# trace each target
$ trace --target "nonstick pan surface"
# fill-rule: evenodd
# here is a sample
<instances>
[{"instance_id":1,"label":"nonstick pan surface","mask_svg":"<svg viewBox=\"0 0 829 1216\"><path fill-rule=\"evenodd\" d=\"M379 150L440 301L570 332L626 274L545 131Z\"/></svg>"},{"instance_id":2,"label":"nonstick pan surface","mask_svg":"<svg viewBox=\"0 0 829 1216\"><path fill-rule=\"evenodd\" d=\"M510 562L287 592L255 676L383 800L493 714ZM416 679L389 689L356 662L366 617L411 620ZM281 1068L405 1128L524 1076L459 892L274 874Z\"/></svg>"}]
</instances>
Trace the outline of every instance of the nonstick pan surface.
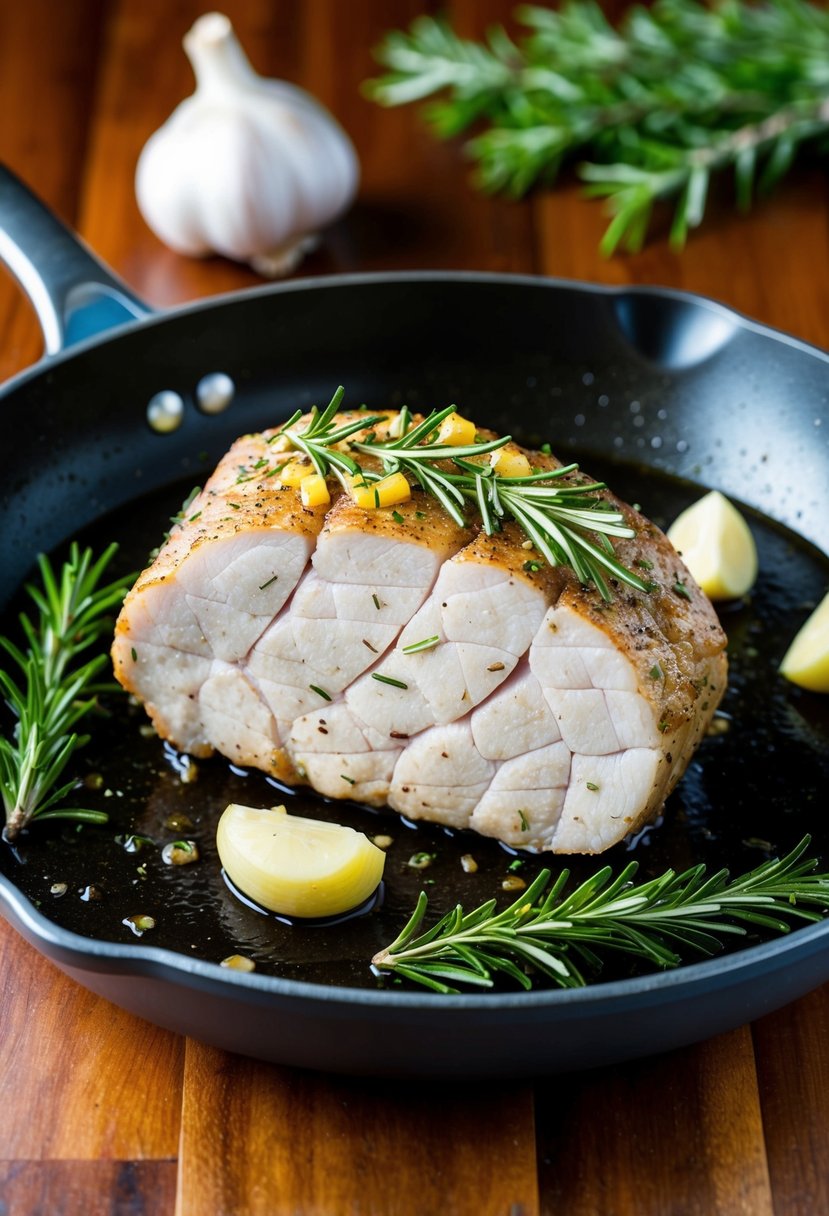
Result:
<instances>
[{"instance_id":1,"label":"nonstick pan surface","mask_svg":"<svg viewBox=\"0 0 829 1216\"><path fill-rule=\"evenodd\" d=\"M41 551L58 552L72 536L123 542L124 563L141 559L184 491L199 481L240 432L277 423L297 407L324 401L339 382L350 402L415 409L455 402L480 423L534 442L549 440L559 455L574 454L661 523L706 488L717 487L750 509L764 575L751 603L722 619L732 641L730 731L707 744L657 826L634 853L646 873L700 861L747 870L771 849L786 849L811 831L814 851L828 863L829 718L824 700L788 687L776 676L776 664L794 630L829 583L823 526L829 508L829 375L827 356L733 314L720 305L667 290L618 290L510 276L434 273L313 279L149 315L55 354L2 390L4 441L0 451L0 605L6 609ZM224 888L217 870L185 898L166 889L167 925L159 946L118 933L112 919L84 920L77 901L58 905L38 896L65 842L61 836L37 843L33 832L17 853L4 845L0 859L0 898L7 918L45 955L94 991L155 1022L243 1053L302 1066L376 1074L532 1074L590 1065L658 1051L710 1035L770 1011L829 978L829 923L798 929L787 936L665 974L620 976L582 990L440 996L378 987L363 964L367 919L332 928L303 965L238 974L219 967L207 943L232 895ZM98 294L140 313L106 271L64 243L68 266L60 293L44 271L47 293L65 318L73 301L67 282L92 282ZM481 883L512 859L470 837L434 846L448 850L445 879L436 866L433 900L471 899L450 864L456 853L482 851ZM208 823L246 780L212 761L190 791L191 807ZM147 425L147 404L159 391L177 392L185 403L180 429L164 436ZM207 374L224 373L236 393L224 413L205 414L197 406L197 385ZM385 905L377 914L400 921L420 883L392 865ZM94 881L98 844L73 844L69 885ZM90 763L128 763L118 728L90 744ZM135 764L151 748L156 769L176 767L155 739L130 748ZM408 854L421 840L383 819ZM97 296L91 288L74 294L74 305Z\"/></svg>"}]
</instances>

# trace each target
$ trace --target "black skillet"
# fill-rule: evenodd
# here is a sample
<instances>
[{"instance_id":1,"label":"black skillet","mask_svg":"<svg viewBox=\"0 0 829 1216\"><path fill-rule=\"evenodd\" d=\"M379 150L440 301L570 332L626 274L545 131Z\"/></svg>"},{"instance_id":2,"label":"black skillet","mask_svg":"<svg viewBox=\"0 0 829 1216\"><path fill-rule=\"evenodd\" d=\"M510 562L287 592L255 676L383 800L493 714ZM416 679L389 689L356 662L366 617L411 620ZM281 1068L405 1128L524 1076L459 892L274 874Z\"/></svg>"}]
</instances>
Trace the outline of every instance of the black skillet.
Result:
<instances>
[{"instance_id":1,"label":"black skillet","mask_svg":"<svg viewBox=\"0 0 829 1216\"><path fill-rule=\"evenodd\" d=\"M717 486L750 510L764 571L751 601L726 610L733 675L722 736L706 740L664 818L632 851L646 875L701 860L745 870L811 831L814 851L829 866L826 792L829 769L827 701L785 685L775 671L788 639L829 582L824 537L829 501L828 356L701 298L656 289L611 289L523 277L427 272L297 281L153 315L5 170L0 175L0 252L34 302L46 334L47 358L3 388L0 463L0 611L7 613L39 550L60 553L70 537L122 541L124 563L140 562L183 494L241 432L271 424L346 385L349 402L420 407L455 402L482 424L583 457L585 466L664 523L706 487ZM240 903L222 882L212 845L214 817L228 799L279 800L260 776L234 773L219 759L202 766L194 786L178 781L182 761L140 735L138 711L121 709L97 730L82 763L114 786L112 828L29 833L18 849L0 847L0 891L4 913L29 942L85 986L154 1022L249 1055L322 1069L377 1074L531 1074L593 1065L674 1047L719 1032L779 1007L829 978L829 923L797 929L790 935L657 975L631 975L618 967L586 990L478 993L454 998L378 985L366 959L392 936L424 881L436 908L497 894L512 858L492 844L301 797L294 805L394 835L383 905L345 924L299 928L272 921ZM136 860L113 841L119 827L161 837L171 812L190 815L204 856L177 885L154 851ZM148 404L161 392L178 394L184 410L179 429L161 435L148 424ZM157 910L159 927L139 940L120 922L123 912ZM246 975L216 965L235 950L255 959L258 970ZM430 872L413 871L404 862L419 849L437 855ZM466 851L481 859L477 876L463 875L457 860ZM68 879L63 899L49 896L55 878ZM614 865L629 859L629 844L611 852ZM535 873L539 860L519 857L523 874ZM575 874L587 874L597 863L575 861ZM101 901L82 899L97 883Z\"/></svg>"}]
</instances>

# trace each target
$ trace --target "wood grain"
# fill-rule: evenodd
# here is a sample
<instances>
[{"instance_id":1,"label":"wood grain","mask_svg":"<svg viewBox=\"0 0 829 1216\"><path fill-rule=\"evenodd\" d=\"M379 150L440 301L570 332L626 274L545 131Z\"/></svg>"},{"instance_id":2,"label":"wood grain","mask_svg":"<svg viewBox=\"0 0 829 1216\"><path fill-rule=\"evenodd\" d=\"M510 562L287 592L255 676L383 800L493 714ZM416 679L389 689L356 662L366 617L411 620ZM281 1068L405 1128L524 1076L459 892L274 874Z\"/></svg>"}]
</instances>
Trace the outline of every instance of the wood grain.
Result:
<instances>
[{"instance_id":1,"label":"wood grain","mask_svg":"<svg viewBox=\"0 0 829 1216\"><path fill-rule=\"evenodd\" d=\"M293 1216L298 1213L347 1216L536 1216L538 1209L531 1097L527 1087L504 1084L439 1086L337 1079L270 1066L188 1042L176 1215Z\"/></svg>"},{"instance_id":2,"label":"wood grain","mask_svg":"<svg viewBox=\"0 0 829 1216\"><path fill-rule=\"evenodd\" d=\"M8 1162L0 1161L0 1210L4 1216L169 1216L174 1203L176 1162L92 1161Z\"/></svg>"},{"instance_id":3,"label":"wood grain","mask_svg":"<svg viewBox=\"0 0 829 1216\"><path fill-rule=\"evenodd\" d=\"M187 1216L206 1211L273 1214L305 1211L388 1214L469 1211L527 1214L537 1211L531 1089L526 1085L493 1094L497 1118L474 1130L463 1117L465 1099L403 1088L399 1092L306 1076L253 1064L189 1043L185 1075L178 1213ZM292 78L314 90L350 131L358 132L363 174L360 200L347 222L331 233L303 269L312 272L396 267L426 264L520 270L533 269L532 229L528 210L470 194L454 148L434 143L413 112L387 112L361 98L359 84L374 71L369 49L387 28L388 12L381 4L353 6L318 1L302 8L302 69ZM413 17L423 6L413 3L398 6L397 21ZM476 1197L464 1196L464 1183L475 1172ZM270 54L266 70L285 74L285 67ZM487 1160L481 1163L477 1145L482 1134L488 1142ZM412 1155L408 1145L415 1127L421 1151ZM229 1153L237 1165L231 1172L221 1167Z\"/></svg>"},{"instance_id":4,"label":"wood grain","mask_svg":"<svg viewBox=\"0 0 829 1216\"><path fill-rule=\"evenodd\" d=\"M753 1028L761 1106L771 1182L776 1211L787 1216L806 1216L829 1211L829 1038L829 984L788 1007L757 1022Z\"/></svg>"},{"instance_id":5,"label":"wood grain","mask_svg":"<svg viewBox=\"0 0 829 1216\"><path fill-rule=\"evenodd\" d=\"M91 122L79 214L79 230L93 246L153 307L167 306L203 295L238 289L261 281L251 272L219 258L201 261L184 258L166 249L146 226L138 209L134 187L135 169L143 145L183 98L193 91L193 75L181 46L181 39L205 7L196 0L177 0L171 4L138 0L118 0L112 5L103 48L96 104ZM290 31L292 23L270 24L267 16L274 7L265 0L231 0L223 6L251 53L265 41L274 66L281 64L280 47L272 38L280 29ZM293 54L288 36L285 57Z\"/></svg>"},{"instance_id":6,"label":"wood grain","mask_svg":"<svg viewBox=\"0 0 829 1216\"><path fill-rule=\"evenodd\" d=\"M78 189L83 166L89 112L91 108L103 15L103 0L77 0L71 5L55 5L47 15L42 4L0 4L0 158L12 169L19 173L68 224L76 223ZM11 279L4 272L0 277L0 383L35 360L42 350L41 336L31 308Z\"/></svg>"},{"instance_id":7,"label":"wood grain","mask_svg":"<svg viewBox=\"0 0 829 1216\"><path fill-rule=\"evenodd\" d=\"M176 1177L178 1216L372 1216L536 1216L769 1216L809 1216L829 1208L829 987L743 1030L659 1059L529 1084L472 1085L447 1089L313 1076L235 1058L198 1044L184 1041L138 1021L78 988L35 954L8 926L0 925L0 1097L7 1115L0 1125L0 1213L4 1216L132 1216L171 1212ZM604 260L597 249L606 222L600 204L584 202L574 177L519 204L474 193L458 141L437 144L414 109L386 111L365 101L359 84L375 70L369 49L385 31L425 11L446 10L463 34L478 38L489 24L510 21L513 0L348 0L226 0L223 4L258 70L293 80L331 106L358 146L364 172L357 205L303 265L303 274L432 266L534 272L615 284L662 283L710 294L764 321L829 345L829 184L820 169L804 168L746 219L732 214L727 185L713 202L712 218L679 255L664 241L665 221L641 253ZM193 85L179 39L206 6L196 0L28 0L0 6L0 153L148 300L158 307L259 282L250 271L222 259L188 260L166 250L140 220L132 181L140 148ZM0 379L35 359L41 345L33 314L6 278L0 281Z\"/></svg>"},{"instance_id":8,"label":"wood grain","mask_svg":"<svg viewBox=\"0 0 829 1216\"><path fill-rule=\"evenodd\" d=\"M65 1185L74 1167L61 1165L53 1183L47 1166L31 1166L30 1160L171 1156L177 1147L182 1048L175 1036L148 1026L78 988L37 955L6 925L0 935L0 1099L6 1116L0 1125L0 1159L24 1161L20 1169L8 1166L1 1194L10 1211L82 1211L81 1195ZM76 224L105 18L105 5L99 0L78 0L72 5L5 5L0 8L0 41L4 64L0 76L0 149L5 162L19 172L69 224ZM17 288L4 277L0 287L0 379L23 367L39 355L42 343L34 317Z\"/></svg>"},{"instance_id":9,"label":"wood grain","mask_svg":"<svg viewBox=\"0 0 829 1216\"><path fill-rule=\"evenodd\" d=\"M703 1044L655 1058L568 1078L539 1091L536 1103L543 1216L709 1216L773 1216L772 1201L750 1032L746 1027Z\"/></svg>"},{"instance_id":10,"label":"wood grain","mask_svg":"<svg viewBox=\"0 0 829 1216\"><path fill-rule=\"evenodd\" d=\"M0 944L0 1018L4 1031L0 1048L0 1100L6 1113L0 1132L0 1158L140 1156L174 1151L178 1122L176 1078L180 1079L180 1048L174 1037L148 1027L85 993L43 961L5 925ZM75 221L103 16L103 4L84 0L72 6L56 6L44 31L44 12L35 5L3 6L0 10L0 31L4 60L0 81L0 144L3 156L70 224ZM41 341L33 316L16 287L4 278L0 288L0 323L4 337L0 353L0 377L4 378L38 356ZM114 1082L105 1101L99 1089L102 1071L112 1068ZM63 1031L67 1017L78 1022L72 1050L68 1050ZM75 1109L75 1119L60 1119L60 1109ZM159 1075L164 1079L160 1096L156 1088ZM21 1076L31 1081L23 1088Z\"/></svg>"},{"instance_id":11,"label":"wood grain","mask_svg":"<svg viewBox=\"0 0 829 1216\"><path fill-rule=\"evenodd\" d=\"M389 110L370 103L359 93L361 84L380 70L369 51L389 28L389 8L381 3L343 5L335 0L319 0L306 9L307 80L324 81L322 96L358 140L363 176L359 200L337 247L343 255L337 269L444 268L531 272L535 267L533 226L530 209L470 191L468 167L459 155L457 141L443 144L432 137L419 113L411 108ZM504 3L456 1L445 9L469 33L479 32L506 11ZM394 22L404 23L431 6L419 0L407 0L394 6Z\"/></svg>"},{"instance_id":12,"label":"wood grain","mask_svg":"<svg viewBox=\"0 0 829 1216\"><path fill-rule=\"evenodd\" d=\"M76 985L32 949L5 924L0 935L0 1081L0 1160L173 1158L177 1150L183 1052L180 1038L130 1015Z\"/></svg>"},{"instance_id":13,"label":"wood grain","mask_svg":"<svg viewBox=\"0 0 829 1216\"><path fill-rule=\"evenodd\" d=\"M335 0L315 0L307 5L276 7L267 0L237 0L224 5L256 69L310 88L359 139L362 174L361 194L349 218L324 235L319 249L302 264L302 274L431 266L528 272L533 269L533 232L529 209L469 192L466 169L455 145L436 143L414 110L387 111L363 99L360 84L377 70L369 50L389 27L388 9L382 2L347 6ZM110 22L96 110L93 117L80 220L80 231L150 304L163 307L195 297L249 286L260 281L250 270L221 258L193 261L166 250L144 224L137 207L133 186L135 167L143 144L168 116L173 106L192 91L192 74L180 46L181 37L204 8L194 0L180 0L168 10L166 44L158 47L158 6L135 0L120 0L117 19ZM406 21L424 9L419 0L397 4L395 20ZM132 103L137 88L147 100L138 111ZM493 14L504 6L489 4Z\"/></svg>"}]
</instances>

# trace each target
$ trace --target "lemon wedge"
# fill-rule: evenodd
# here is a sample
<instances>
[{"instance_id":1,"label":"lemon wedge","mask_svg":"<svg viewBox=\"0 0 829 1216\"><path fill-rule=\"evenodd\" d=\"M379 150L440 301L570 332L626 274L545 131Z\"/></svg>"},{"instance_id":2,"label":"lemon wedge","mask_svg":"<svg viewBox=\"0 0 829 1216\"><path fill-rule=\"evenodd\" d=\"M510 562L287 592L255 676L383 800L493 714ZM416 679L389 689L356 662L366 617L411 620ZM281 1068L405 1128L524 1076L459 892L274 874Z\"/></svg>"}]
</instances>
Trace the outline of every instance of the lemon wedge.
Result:
<instances>
[{"instance_id":1,"label":"lemon wedge","mask_svg":"<svg viewBox=\"0 0 829 1216\"><path fill-rule=\"evenodd\" d=\"M666 533L703 591L712 599L731 599L746 595L757 578L758 564L756 546L746 521L729 500L718 491L711 491L680 514Z\"/></svg>"},{"instance_id":2,"label":"lemon wedge","mask_svg":"<svg viewBox=\"0 0 829 1216\"><path fill-rule=\"evenodd\" d=\"M336 915L359 905L374 891L382 877L386 855L364 835L349 827L287 814L284 805L268 810L230 803L222 815L217 828L217 845L221 863L233 883L256 903L275 912L298 917L318 917Z\"/></svg>"},{"instance_id":3,"label":"lemon wedge","mask_svg":"<svg viewBox=\"0 0 829 1216\"><path fill-rule=\"evenodd\" d=\"M829 692L829 592L806 621L793 640L780 665L780 672L790 681L811 691Z\"/></svg>"}]
</instances>

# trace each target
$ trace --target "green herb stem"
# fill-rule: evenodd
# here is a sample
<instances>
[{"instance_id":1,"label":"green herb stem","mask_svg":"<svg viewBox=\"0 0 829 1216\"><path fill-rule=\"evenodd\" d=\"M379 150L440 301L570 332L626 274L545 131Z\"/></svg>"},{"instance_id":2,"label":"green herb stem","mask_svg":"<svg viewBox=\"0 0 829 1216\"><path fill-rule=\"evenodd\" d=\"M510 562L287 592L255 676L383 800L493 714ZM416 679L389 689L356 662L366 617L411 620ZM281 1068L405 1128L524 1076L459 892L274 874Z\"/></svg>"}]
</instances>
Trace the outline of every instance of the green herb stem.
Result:
<instances>
[{"instance_id":1,"label":"green herb stem","mask_svg":"<svg viewBox=\"0 0 829 1216\"><path fill-rule=\"evenodd\" d=\"M466 145L482 188L520 196L537 183L551 182L565 164L577 163L589 195L606 198L611 217L601 248L608 255L619 245L636 250L643 242L657 200L676 199L671 243L681 247L690 229L702 223L711 175L727 170L733 171L737 206L747 209L755 192L765 192L788 171L803 146L824 150L829 123L829 14L807 0L714 0L657 0L651 7L630 6L616 29L592 0L566 0L558 10L523 5L515 14L528 32L517 43L495 28L481 44L459 38L445 22L426 17L415 20L408 32L389 34L375 54L388 73L366 85L367 94L382 105L394 106L444 94L427 112L437 135L451 138L477 122L484 128Z\"/></svg>"},{"instance_id":2,"label":"green herb stem","mask_svg":"<svg viewBox=\"0 0 829 1216\"><path fill-rule=\"evenodd\" d=\"M36 820L72 818L87 822L105 822L105 813L64 804L78 782L64 779L67 766L74 753L89 739L75 730L76 725L98 707L98 695L116 686L100 680L109 662L106 653L89 653L111 630L111 614L120 604L134 574L102 585L103 577L118 547L111 544L99 558L73 544L68 559L57 574L45 556L38 557L40 584L25 588L36 608L33 618L23 612L19 619L26 649L6 637L0 637L0 645L18 673L0 669L0 692L16 721L11 736L0 736L0 786L5 812L4 838L12 841L24 827Z\"/></svg>"},{"instance_id":3,"label":"green herb stem","mask_svg":"<svg viewBox=\"0 0 829 1216\"><path fill-rule=\"evenodd\" d=\"M638 864L630 862L616 877L607 865L567 895L569 871L564 868L552 882L551 870L543 869L516 901L499 912L493 899L468 913L459 905L425 932L420 932L429 904L422 891L413 914L397 939L373 958L373 965L379 972L391 972L441 993L458 992L447 980L490 989L496 972L530 990L535 976L544 975L563 988L581 987L600 969L603 952L621 952L661 968L677 967L688 955L710 956L722 948L722 937L745 936L748 927L779 933L789 932L791 918L814 922L823 919L829 907L829 873L817 873L817 861L805 857L811 838L807 836L785 857L768 861L743 876L731 880L726 869L708 876L702 864L678 874L670 869L657 878L634 884Z\"/></svg>"},{"instance_id":4,"label":"green herb stem","mask_svg":"<svg viewBox=\"0 0 829 1216\"><path fill-rule=\"evenodd\" d=\"M562 479L578 470L576 463L519 477L499 477L489 464L474 462L509 443L510 436L461 446L435 444L435 432L456 407L452 405L431 413L417 425L401 428L401 434L386 441L352 440L353 449L380 462L384 475L402 472L437 499L459 527L467 526L467 507L479 510L484 530L489 536L501 529L504 519L513 519L551 566L569 565L583 584L592 582L606 602L612 599L608 578L614 578L646 594L652 588L616 558L609 538L631 538L635 534L622 513L600 496L607 487L601 482L573 485ZM301 416L297 412L278 433L308 455L321 475L333 474L376 478L380 475L366 470L334 447L345 438L382 420L378 416L337 427L334 420L345 390L340 386L323 412L312 409L309 424L300 432L292 429Z\"/></svg>"}]
</instances>

